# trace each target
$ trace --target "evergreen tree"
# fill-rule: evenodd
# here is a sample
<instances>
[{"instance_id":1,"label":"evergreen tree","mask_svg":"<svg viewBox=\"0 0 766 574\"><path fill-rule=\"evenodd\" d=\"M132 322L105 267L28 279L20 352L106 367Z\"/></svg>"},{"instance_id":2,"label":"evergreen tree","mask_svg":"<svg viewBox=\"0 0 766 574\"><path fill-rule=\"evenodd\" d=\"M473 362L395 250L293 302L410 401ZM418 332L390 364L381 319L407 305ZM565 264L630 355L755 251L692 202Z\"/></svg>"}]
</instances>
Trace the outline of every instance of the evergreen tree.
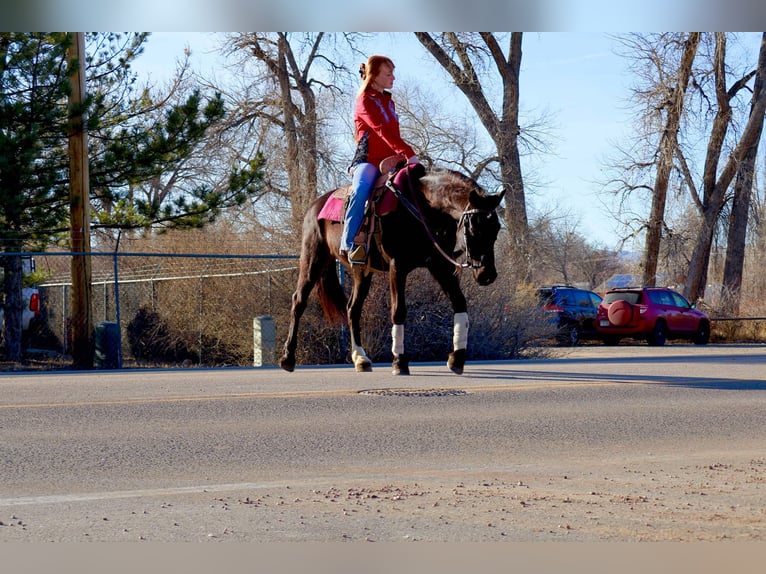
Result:
<instances>
[{"instance_id":1,"label":"evergreen tree","mask_svg":"<svg viewBox=\"0 0 766 574\"><path fill-rule=\"evenodd\" d=\"M4 253L18 252L42 239L43 231L58 228L65 217L66 194L60 191L66 176L66 137L67 97L66 34L0 33L0 245ZM4 316L7 353L10 359L17 361L21 354L22 276L21 257L4 255L2 262L4 269L3 289L5 294Z\"/></svg>"},{"instance_id":2,"label":"evergreen tree","mask_svg":"<svg viewBox=\"0 0 766 574\"><path fill-rule=\"evenodd\" d=\"M156 102L146 89L137 88L130 64L139 56L148 34L87 34L86 97L82 104L89 136L90 178L93 228L132 229L204 226L229 205L240 205L260 187L262 156L214 166L225 175L213 184L207 169L194 175L192 158L204 155L200 151L226 113L220 93L205 97L199 90L185 90L180 78ZM4 33L0 34L0 247L4 253L17 253L26 249L40 250L54 241L63 241L68 231L69 172L68 167L69 71L80 63L67 61L66 53L72 36L65 33ZM11 360L20 359L21 321L21 258L4 256L2 260L4 272L6 352ZM178 173L182 167L190 170L179 185Z\"/></svg>"}]
</instances>

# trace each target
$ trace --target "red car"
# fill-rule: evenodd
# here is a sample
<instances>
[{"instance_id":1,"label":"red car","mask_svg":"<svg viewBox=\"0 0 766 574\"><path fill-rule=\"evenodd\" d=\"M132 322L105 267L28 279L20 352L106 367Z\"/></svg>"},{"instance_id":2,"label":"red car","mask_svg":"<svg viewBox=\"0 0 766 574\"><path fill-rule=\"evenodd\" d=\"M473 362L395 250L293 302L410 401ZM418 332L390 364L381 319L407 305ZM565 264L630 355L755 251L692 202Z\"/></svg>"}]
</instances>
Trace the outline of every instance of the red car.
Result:
<instances>
[{"instance_id":1,"label":"red car","mask_svg":"<svg viewBox=\"0 0 766 574\"><path fill-rule=\"evenodd\" d=\"M651 345L661 346L670 338L690 339L696 344L703 345L708 343L710 335L710 320L707 314L697 309L680 294L668 288L647 287L643 288L621 288L608 291L598 309L596 321L596 331L606 345L616 345L624 337L644 339Z\"/></svg>"}]
</instances>

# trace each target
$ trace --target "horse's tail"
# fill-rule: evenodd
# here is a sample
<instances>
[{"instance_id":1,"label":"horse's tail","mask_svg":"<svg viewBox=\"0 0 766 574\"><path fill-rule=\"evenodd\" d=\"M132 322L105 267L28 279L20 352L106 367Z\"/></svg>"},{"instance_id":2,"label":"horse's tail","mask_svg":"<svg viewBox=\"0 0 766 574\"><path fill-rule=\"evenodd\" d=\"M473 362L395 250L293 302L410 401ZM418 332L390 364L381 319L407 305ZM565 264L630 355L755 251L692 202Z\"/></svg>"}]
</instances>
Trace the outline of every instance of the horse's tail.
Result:
<instances>
[{"instance_id":1,"label":"horse's tail","mask_svg":"<svg viewBox=\"0 0 766 574\"><path fill-rule=\"evenodd\" d=\"M304 303L309 291L313 290L317 295L326 319L333 324L342 324L346 317L346 298L338 276L334 250L330 244L340 244L338 227L326 220L318 217L333 192L331 191L313 201L304 215L303 224L303 233L300 260L299 285L296 294Z\"/></svg>"},{"instance_id":2,"label":"horse's tail","mask_svg":"<svg viewBox=\"0 0 766 574\"><path fill-rule=\"evenodd\" d=\"M326 318L331 324L343 324L346 320L346 305L347 301L336 270L337 265L333 262L326 266L316 286L317 295Z\"/></svg>"}]
</instances>

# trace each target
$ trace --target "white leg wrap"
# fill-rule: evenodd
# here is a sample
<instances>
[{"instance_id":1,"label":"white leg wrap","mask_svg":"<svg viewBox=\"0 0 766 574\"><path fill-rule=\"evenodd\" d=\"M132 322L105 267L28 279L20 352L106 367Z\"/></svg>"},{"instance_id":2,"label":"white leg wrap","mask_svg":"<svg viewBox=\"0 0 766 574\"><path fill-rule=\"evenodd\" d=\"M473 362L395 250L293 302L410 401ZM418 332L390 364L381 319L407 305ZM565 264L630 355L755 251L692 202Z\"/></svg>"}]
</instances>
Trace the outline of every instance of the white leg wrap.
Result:
<instances>
[{"instance_id":1,"label":"white leg wrap","mask_svg":"<svg viewBox=\"0 0 766 574\"><path fill-rule=\"evenodd\" d=\"M395 324L392 328L392 352L395 356L400 355L404 353L404 325L399 325Z\"/></svg>"},{"instance_id":2,"label":"white leg wrap","mask_svg":"<svg viewBox=\"0 0 766 574\"><path fill-rule=\"evenodd\" d=\"M463 349L467 349L467 344L469 324L468 315L466 312L454 314L453 339L453 346L454 350Z\"/></svg>"},{"instance_id":3,"label":"white leg wrap","mask_svg":"<svg viewBox=\"0 0 766 574\"><path fill-rule=\"evenodd\" d=\"M369 362L369 359L366 354L364 350L361 346L353 345L351 354L353 364L356 364L360 361L365 360Z\"/></svg>"}]
</instances>

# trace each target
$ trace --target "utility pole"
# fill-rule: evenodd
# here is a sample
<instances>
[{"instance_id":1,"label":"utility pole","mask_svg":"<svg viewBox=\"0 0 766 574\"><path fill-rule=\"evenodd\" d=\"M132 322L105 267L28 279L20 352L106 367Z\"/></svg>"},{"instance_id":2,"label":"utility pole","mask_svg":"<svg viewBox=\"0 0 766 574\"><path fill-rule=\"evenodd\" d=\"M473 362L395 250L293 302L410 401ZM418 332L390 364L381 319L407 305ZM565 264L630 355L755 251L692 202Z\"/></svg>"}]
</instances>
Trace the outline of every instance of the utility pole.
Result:
<instances>
[{"instance_id":1,"label":"utility pole","mask_svg":"<svg viewBox=\"0 0 766 574\"><path fill-rule=\"evenodd\" d=\"M72 297L72 350L73 364L74 368L89 369L93 368L93 324L91 306L92 292L91 279L89 195L89 177L87 139L82 104L85 92L85 59L84 36L82 32L70 33L72 41L68 51L69 66L75 65L75 69L70 72L71 89L69 127L70 191L70 209L71 223L70 234L71 250L74 254L71 260Z\"/></svg>"}]
</instances>

